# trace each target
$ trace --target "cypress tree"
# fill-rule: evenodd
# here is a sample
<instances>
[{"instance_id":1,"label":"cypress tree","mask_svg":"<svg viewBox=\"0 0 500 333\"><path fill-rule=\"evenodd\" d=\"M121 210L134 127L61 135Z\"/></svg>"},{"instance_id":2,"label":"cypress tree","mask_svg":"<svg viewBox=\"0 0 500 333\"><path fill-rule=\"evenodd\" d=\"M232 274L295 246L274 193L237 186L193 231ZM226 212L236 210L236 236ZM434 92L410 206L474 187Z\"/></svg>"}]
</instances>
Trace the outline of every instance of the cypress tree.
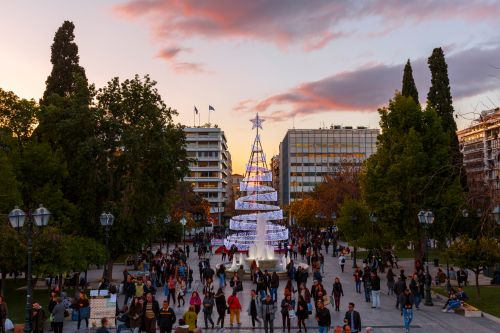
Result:
<instances>
[{"instance_id":1,"label":"cypress tree","mask_svg":"<svg viewBox=\"0 0 500 333\"><path fill-rule=\"evenodd\" d=\"M453 117L454 109L452 103L452 99L449 82L447 66L442 48L435 48L432 53L432 54L428 59L428 63L431 73L431 86L427 98L427 105L434 108L442 120L442 125L445 131L448 131L456 137L457 126Z\"/></svg>"},{"instance_id":2,"label":"cypress tree","mask_svg":"<svg viewBox=\"0 0 500 333\"><path fill-rule=\"evenodd\" d=\"M419 104L418 90L417 89L414 80L412 72L412 69L409 58L404 68L404 72L402 84L402 92L401 94L406 97L412 97L415 103Z\"/></svg>"},{"instance_id":3,"label":"cypress tree","mask_svg":"<svg viewBox=\"0 0 500 333\"><path fill-rule=\"evenodd\" d=\"M464 188L467 188L466 174L463 165L463 156L459 148L458 138L456 133L457 126L453 116L454 111L450 87L447 64L445 58L442 48L435 48L428 59L428 63L431 73L431 86L427 98L427 107L433 108L441 119L442 127L450 136L450 152L455 175L460 175L461 179L461 183Z\"/></svg>"},{"instance_id":4,"label":"cypress tree","mask_svg":"<svg viewBox=\"0 0 500 333\"><path fill-rule=\"evenodd\" d=\"M79 64L78 46L74 41L75 37L74 32L75 25L69 21L65 21L56 33L51 48L51 62L53 66L52 70L46 81L46 89L43 96L42 104L48 104L47 100L52 94L56 94L62 97L66 97L72 95L77 88L75 86L75 76L79 76L87 82L85 71Z\"/></svg>"}]
</instances>

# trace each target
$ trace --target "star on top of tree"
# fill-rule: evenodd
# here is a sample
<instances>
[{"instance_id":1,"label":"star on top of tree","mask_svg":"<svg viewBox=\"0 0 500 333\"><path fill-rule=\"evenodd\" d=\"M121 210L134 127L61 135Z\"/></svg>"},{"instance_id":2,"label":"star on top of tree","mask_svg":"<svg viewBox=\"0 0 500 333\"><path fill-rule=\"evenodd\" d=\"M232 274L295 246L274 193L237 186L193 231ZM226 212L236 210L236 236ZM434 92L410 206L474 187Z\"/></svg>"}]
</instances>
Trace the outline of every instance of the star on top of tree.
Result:
<instances>
[{"instance_id":1,"label":"star on top of tree","mask_svg":"<svg viewBox=\"0 0 500 333\"><path fill-rule=\"evenodd\" d=\"M250 120L251 121L253 125L252 126L252 130L256 128L264 129L262 128L262 124L265 120L259 117L258 113L257 113L255 118Z\"/></svg>"}]
</instances>

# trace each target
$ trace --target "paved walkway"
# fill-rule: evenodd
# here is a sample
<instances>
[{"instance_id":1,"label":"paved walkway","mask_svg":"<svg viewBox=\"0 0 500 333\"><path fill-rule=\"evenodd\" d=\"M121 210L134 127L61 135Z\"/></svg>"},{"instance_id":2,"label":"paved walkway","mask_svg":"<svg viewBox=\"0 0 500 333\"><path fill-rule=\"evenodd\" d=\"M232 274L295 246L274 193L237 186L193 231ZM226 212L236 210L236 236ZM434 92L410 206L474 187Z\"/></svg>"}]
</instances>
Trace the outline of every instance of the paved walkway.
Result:
<instances>
[{"instance_id":1,"label":"paved walkway","mask_svg":"<svg viewBox=\"0 0 500 333\"><path fill-rule=\"evenodd\" d=\"M404 332L402 320L399 310L395 310L395 297L387 295L385 275L381 274L382 282L381 309L371 309L371 303L364 302L364 294L356 294L352 275L353 271L351 261L347 260L345 273L341 273L337 258L333 258L330 253L326 258L324 282L327 292L331 293L333 280L337 275L341 279L345 295L341 300L341 312L336 312L329 306L332 316L332 325L342 325L344 316L348 302L354 302L361 315L363 327L372 326L375 332L385 333ZM485 318L466 318L453 313L442 313L441 308L444 303L434 300L434 307L427 307L422 304L420 310L415 310L412 325L411 332L440 333L458 333L462 332L467 333L475 332L488 333L500 333L499 324ZM250 297L248 292L255 287L250 281L244 281L244 290L238 294L243 307L242 316L242 326L238 328L213 329L203 330L205 332L221 333L226 332L265 332L262 328L251 330L251 321L246 312ZM187 263L194 267L195 284L201 289L201 284L196 282L199 276L197 255L192 253ZM76 322L66 322L64 332L76 332ZM412 272L412 261L403 261L399 264L408 273ZM309 331L316 331L316 322L313 315L305 322L310 327ZM281 315L278 310L275 321L275 328L280 332L282 328ZM114 269L114 278L119 280L124 266L116 265ZM280 304L283 294L283 289L286 281L280 281L280 289L278 293L278 304ZM174 308L179 319L187 309L187 305L183 308ZM220 262L220 255L214 255L211 259L212 266ZM203 316L200 312L198 327L204 327ZM292 333L298 330L296 320L292 320ZM99 276L100 271L92 271L89 276L90 281L93 275ZM159 290L157 298L160 303L164 298ZM229 316L227 316L225 325L229 326ZM226 292L226 298L231 290L228 286ZM311 276L308 281L308 287L312 282ZM188 305L189 294L185 298ZM213 314L214 320L216 320L216 313Z\"/></svg>"}]
</instances>

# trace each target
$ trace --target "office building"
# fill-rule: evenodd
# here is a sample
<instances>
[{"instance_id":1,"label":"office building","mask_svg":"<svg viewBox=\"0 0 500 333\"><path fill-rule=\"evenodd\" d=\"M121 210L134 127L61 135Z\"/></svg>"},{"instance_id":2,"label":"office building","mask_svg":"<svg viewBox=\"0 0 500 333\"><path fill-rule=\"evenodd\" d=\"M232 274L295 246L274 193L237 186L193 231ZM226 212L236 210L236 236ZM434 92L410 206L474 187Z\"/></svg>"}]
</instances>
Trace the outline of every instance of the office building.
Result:
<instances>
[{"instance_id":1,"label":"office building","mask_svg":"<svg viewBox=\"0 0 500 333\"><path fill-rule=\"evenodd\" d=\"M295 200L303 197L305 193L312 191L315 185L322 182L326 174L332 173L343 163L348 163L355 166L359 166L376 151L376 143L379 130L362 127L352 128L354 127L331 126L330 128L312 129L289 129L280 145L279 162L280 185L280 204L285 205Z\"/></svg>"},{"instance_id":2,"label":"office building","mask_svg":"<svg viewBox=\"0 0 500 333\"><path fill-rule=\"evenodd\" d=\"M463 160L470 192L485 193L495 202L499 202L500 198L500 110L498 106L497 108L481 112L479 117L475 120L471 126L457 132L460 148L463 155Z\"/></svg>"},{"instance_id":3,"label":"office building","mask_svg":"<svg viewBox=\"0 0 500 333\"><path fill-rule=\"evenodd\" d=\"M232 166L231 160L231 156L228 150L227 140L223 130L217 127L185 127L187 156L193 160L190 164L190 174L183 180L192 183L194 191L210 203L211 220L215 225L219 225L223 222L225 207L229 199L228 187L230 183L231 170Z\"/></svg>"}]
</instances>

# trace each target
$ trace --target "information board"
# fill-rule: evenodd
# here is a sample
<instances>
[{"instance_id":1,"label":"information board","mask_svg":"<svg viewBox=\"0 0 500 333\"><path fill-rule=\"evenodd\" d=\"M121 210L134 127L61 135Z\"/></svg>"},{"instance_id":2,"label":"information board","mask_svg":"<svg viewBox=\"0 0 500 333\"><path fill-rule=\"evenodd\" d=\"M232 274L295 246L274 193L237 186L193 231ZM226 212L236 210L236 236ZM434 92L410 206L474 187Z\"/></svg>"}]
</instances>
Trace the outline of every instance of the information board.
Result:
<instances>
[{"instance_id":1,"label":"information board","mask_svg":"<svg viewBox=\"0 0 500 333\"><path fill-rule=\"evenodd\" d=\"M95 297L90 299L90 327L101 327L101 318L107 318L109 322L110 327L115 327L116 325L115 319L116 313L116 304L117 300L116 295L111 295L111 297Z\"/></svg>"}]
</instances>

